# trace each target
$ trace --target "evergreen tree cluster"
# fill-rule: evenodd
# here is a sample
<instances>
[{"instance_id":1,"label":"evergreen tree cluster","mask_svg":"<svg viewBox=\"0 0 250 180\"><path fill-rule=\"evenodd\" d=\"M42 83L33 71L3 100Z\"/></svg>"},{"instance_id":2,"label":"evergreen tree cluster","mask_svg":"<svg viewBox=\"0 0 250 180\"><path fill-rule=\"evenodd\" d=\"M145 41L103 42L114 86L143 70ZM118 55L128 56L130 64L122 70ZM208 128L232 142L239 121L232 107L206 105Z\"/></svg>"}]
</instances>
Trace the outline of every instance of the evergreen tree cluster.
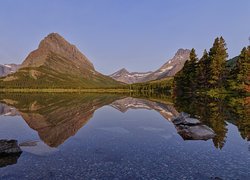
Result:
<instances>
[{"instance_id":1,"label":"evergreen tree cluster","mask_svg":"<svg viewBox=\"0 0 250 180\"><path fill-rule=\"evenodd\" d=\"M244 47L242 50L240 55L239 55L235 65L230 72L229 77L228 83L231 88L232 89L238 91L245 91L250 92L250 46L246 47L248 48Z\"/></svg>"},{"instance_id":2,"label":"evergreen tree cluster","mask_svg":"<svg viewBox=\"0 0 250 180\"><path fill-rule=\"evenodd\" d=\"M232 68L227 68L227 60L228 56L227 51L225 40L221 37L215 39L212 47L208 53L205 49L203 55L199 61L194 49L192 49L190 55L190 59L186 61L182 70L178 72L174 78L174 91L175 95L179 95L185 93L193 93L201 91L207 91L213 89L219 89L236 90L242 92L249 91L250 79L250 47L242 49L241 55L237 58L236 65Z\"/></svg>"}]
</instances>

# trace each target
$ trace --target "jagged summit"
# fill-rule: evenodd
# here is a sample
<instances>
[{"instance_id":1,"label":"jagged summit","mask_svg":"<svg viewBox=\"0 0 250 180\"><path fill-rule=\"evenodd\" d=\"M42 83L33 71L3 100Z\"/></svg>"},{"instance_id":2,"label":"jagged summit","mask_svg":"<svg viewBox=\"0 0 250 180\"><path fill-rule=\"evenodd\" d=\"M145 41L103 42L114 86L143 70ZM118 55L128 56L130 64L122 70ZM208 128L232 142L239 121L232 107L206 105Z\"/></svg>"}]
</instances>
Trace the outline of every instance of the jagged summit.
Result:
<instances>
[{"instance_id":1,"label":"jagged summit","mask_svg":"<svg viewBox=\"0 0 250 180\"><path fill-rule=\"evenodd\" d=\"M189 56L191 51L189 49L185 49L182 48L178 49L174 56L174 57L169 60L164 64L157 70L151 74L149 76L145 77L144 81L147 81L159 79L167 77L174 76L177 72L181 70L184 65L185 61L189 59Z\"/></svg>"},{"instance_id":2,"label":"jagged summit","mask_svg":"<svg viewBox=\"0 0 250 180\"><path fill-rule=\"evenodd\" d=\"M163 78L173 76L179 71L181 70L184 65L185 61L189 59L189 56L191 51L189 49L185 49L182 48L178 49L173 58L170 59L157 70L153 72L148 72L142 73L144 72L136 72L130 73L125 69L124 68L110 75L113 79L130 84L132 83L145 82L149 81Z\"/></svg>"},{"instance_id":3,"label":"jagged summit","mask_svg":"<svg viewBox=\"0 0 250 180\"><path fill-rule=\"evenodd\" d=\"M175 56L180 56L188 54L190 54L190 50L189 49L185 49L181 48L180 49L179 48L175 54Z\"/></svg>"},{"instance_id":4,"label":"jagged summit","mask_svg":"<svg viewBox=\"0 0 250 180\"><path fill-rule=\"evenodd\" d=\"M127 69L123 68L118 71L116 72L119 73L129 73L129 71Z\"/></svg>"},{"instance_id":5,"label":"jagged summit","mask_svg":"<svg viewBox=\"0 0 250 180\"><path fill-rule=\"evenodd\" d=\"M94 70L94 67L92 63L88 60L86 56L81 53L76 47L76 46L71 44L67 41L60 35L57 33L52 33L48 35L39 43L38 49L35 50L29 54L22 64L21 67L38 67L44 64L46 57L51 53L57 54L63 57L72 61L77 65L86 68Z\"/></svg>"},{"instance_id":6,"label":"jagged summit","mask_svg":"<svg viewBox=\"0 0 250 180\"><path fill-rule=\"evenodd\" d=\"M123 68L114 73L109 76L116 80L122 82L129 84L136 83L136 82L140 82L141 78L142 79L151 73L152 72L142 72L144 73L136 72L129 72L127 69Z\"/></svg>"}]
</instances>

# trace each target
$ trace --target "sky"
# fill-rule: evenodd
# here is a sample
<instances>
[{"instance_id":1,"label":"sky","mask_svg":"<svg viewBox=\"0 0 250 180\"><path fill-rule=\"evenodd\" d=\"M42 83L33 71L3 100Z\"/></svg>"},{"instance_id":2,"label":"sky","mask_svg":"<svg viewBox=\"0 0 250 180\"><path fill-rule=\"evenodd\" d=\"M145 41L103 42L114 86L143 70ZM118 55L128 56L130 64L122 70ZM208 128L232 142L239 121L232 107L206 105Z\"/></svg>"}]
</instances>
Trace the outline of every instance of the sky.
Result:
<instances>
[{"instance_id":1,"label":"sky","mask_svg":"<svg viewBox=\"0 0 250 180\"><path fill-rule=\"evenodd\" d=\"M212 45L215 38L219 36L223 36L227 44L229 57L233 57L239 54L243 47L249 45L250 27L250 0L211 0L207 1L195 0L34 0L0 0L0 64L13 63L21 63L31 51L36 49L43 38L48 34L52 32L57 32L72 44L76 45L81 52L87 56L90 61L94 64L96 70L104 74L110 74L122 68L125 68L130 71L151 71L157 69L173 56L179 48L195 48L200 57L204 49L209 49Z\"/></svg>"}]
</instances>

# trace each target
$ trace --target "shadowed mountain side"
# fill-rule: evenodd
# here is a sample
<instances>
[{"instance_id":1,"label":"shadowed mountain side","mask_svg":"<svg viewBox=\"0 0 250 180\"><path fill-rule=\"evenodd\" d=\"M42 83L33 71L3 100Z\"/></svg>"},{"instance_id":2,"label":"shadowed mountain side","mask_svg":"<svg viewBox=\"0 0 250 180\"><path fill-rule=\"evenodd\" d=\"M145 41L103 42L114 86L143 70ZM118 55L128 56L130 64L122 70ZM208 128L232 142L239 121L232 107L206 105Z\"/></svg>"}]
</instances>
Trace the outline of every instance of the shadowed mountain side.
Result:
<instances>
[{"instance_id":1,"label":"shadowed mountain side","mask_svg":"<svg viewBox=\"0 0 250 180\"><path fill-rule=\"evenodd\" d=\"M70 137L76 134L78 130L84 126L93 115L96 110L101 107L109 104L118 99L123 97L117 95L111 94L90 94L62 95L58 94L50 96L44 94L31 97L27 95L22 95L14 97L5 97L2 101L17 108L23 118L30 127L31 128L37 131L40 137L45 143L51 147L57 147Z\"/></svg>"}]
</instances>

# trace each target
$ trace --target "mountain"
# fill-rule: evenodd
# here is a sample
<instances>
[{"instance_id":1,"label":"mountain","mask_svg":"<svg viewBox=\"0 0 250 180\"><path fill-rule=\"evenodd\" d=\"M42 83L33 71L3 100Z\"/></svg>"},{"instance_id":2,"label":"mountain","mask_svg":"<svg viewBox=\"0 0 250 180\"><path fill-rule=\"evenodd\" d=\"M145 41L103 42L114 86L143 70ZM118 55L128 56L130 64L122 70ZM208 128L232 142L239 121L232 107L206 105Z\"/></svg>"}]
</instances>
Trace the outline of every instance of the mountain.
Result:
<instances>
[{"instance_id":1,"label":"mountain","mask_svg":"<svg viewBox=\"0 0 250 180\"><path fill-rule=\"evenodd\" d=\"M158 79L162 79L162 78L174 76L175 74L181 70L184 65L185 61L189 59L189 55L191 51L187 49L180 49L175 53L174 57L169 60L157 70L147 76L143 79L143 82L145 82Z\"/></svg>"},{"instance_id":2,"label":"mountain","mask_svg":"<svg viewBox=\"0 0 250 180\"><path fill-rule=\"evenodd\" d=\"M7 64L1 65L0 63L0 77L7 76L8 74L15 73L20 67L20 65L14 64Z\"/></svg>"},{"instance_id":3,"label":"mountain","mask_svg":"<svg viewBox=\"0 0 250 180\"><path fill-rule=\"evenodd\" d=\"M108 87L115 86L121 84L111 78L100 73L95 70L93 64L88 60L86 56L81 53L75 46L66 41L63 37L56 33L51 33L41 41L37 49L31 52L23 62L20 69L16 73L8 75L7 77L3 78L1 83L5 87L23 87L30 88L28 87L37 88L72 88L76 87L87 88Z\"/></svg>"},{"instance_id":4,"label":"mountain","mask_svg":"<svg viewBox=\"0 0 250 180\"><path fill-rule=\"evenodd\" d=\"M137 72L131 72L131 73L129 72L124 68L110 75L109 76L114 79L118 81L123 82L129 84L135 83L139 82L147 76L153 72L147 72L143 73Z\"/></svg>"},{"instance_id":5,"label":"mountain","mask_svg":"<svg viewBox=\"0 0 250 180\"><path fill-rule=\"evenodd\" d=\"M141 73L137 72L129 73L126 69L122 69L110 75L113 79L129 84L135 83L146 82L150 81L164 78L174 76L177 72L181 70L184 65L185 61L189 59L190 50L186 49L180 49L175 53L174 57L169 60L157 70L153 72L144 72L146 73L140 72Z\"/></svg>"}]
</instances>

